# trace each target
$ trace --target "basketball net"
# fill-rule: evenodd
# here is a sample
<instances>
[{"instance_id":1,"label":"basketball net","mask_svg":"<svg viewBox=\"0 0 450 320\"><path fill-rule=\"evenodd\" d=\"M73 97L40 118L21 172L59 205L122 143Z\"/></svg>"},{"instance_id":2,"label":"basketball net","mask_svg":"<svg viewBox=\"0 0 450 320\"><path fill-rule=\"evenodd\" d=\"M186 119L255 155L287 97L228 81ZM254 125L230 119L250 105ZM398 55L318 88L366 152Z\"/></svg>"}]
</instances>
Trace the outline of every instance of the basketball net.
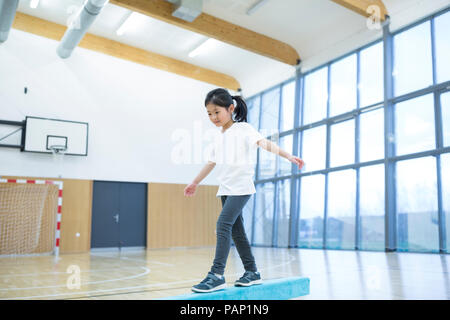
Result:
<instances>
[{"instance_id":1,"label":"basketball net","mask_svg":"<svg viewBox=\"0 0 450 320\"><path fill-rule=\"evenodd\" d=\"M53 161L57 170L57 178L62 178L62 169L64 156L67 150L68 149L64 146L60 145L51 145L50 148L52 152L53 156Z\"/></svg>"}]
</instances>

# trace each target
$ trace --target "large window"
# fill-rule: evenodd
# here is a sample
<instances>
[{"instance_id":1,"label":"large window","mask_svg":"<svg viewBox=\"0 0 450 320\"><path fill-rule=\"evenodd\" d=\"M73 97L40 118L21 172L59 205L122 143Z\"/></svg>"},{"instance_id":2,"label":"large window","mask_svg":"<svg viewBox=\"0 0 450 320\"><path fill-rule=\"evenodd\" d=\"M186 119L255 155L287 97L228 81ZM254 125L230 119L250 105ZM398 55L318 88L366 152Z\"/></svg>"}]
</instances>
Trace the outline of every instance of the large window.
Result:
<instances>
[{"instance_id":1,"label":"large window","mask_svg":"<svg viewBox=\"0 0 450 320\"><path fill-rule=\"evenodd\" d=\"M360 168L360 198L359 203L360 225L360 248L364 250L384 250L385 246L385 203L384 190L385 186L384 171L385 169L383 164L379 165Z\"/></svg>"},{"instance_id":2,"label":"large window","mask_svg":"<svg viewBox=\"0 0 450 320\"><path fill-rule=\"evenodd\" d=\"M256 187L256 199L255 210L254 225L253 244L260 245L265 245L272 246L273 223L274 205L274 183L270 182L269 183L259 184Z\"/></svg>"},{"instance_id":3,"label":"large window","mask_svg":"<svg viewBox=\"0 0 450 320\"><path fill-rule=\"evenodd\" d=\"M319 121L327 117L328 86L328 68L323 68L305 76L304 85L304 99L303 120L303 124L307 124Z\"/></svg>"},{"instance_id":4,"label":"large window","mask_svg":"<svg viewBox=\"0 0 450 320\"><path fill-rule=\"evenodd\" d=\"M428 21L421 24L399 34L394 37L394 69L393 74L395 81L394 80L395 95L398 96L433 85L432 57L431 42L431 33L430 22Z\"/></svg>"},{"instance_id":5,"label":"large window","mask_svg":"<svg viewBox=\"0 0 450 320\"><path fill-rule=\"evenodd\" d=\"M278 132L279 110L280 95L280 91L279 87L277 87L263 94L262 96L261 115L261 119L260 130L263 135L266 136L272 135Z\"/></svg>"},{"instance_id":6,"label":"large window","mask_svg":"<svg viewBox=\"0 0 450 320\"><path fill-rule=\"evenodd\" d=\"M331 131L330 162L330 167L335 167L355 163L355 120L348 120L331 126Z\"/></svg>"},{"instance_id":7,"label":"large window","mask_svg":"<svg viewBox=\"0 0 450 320\"><path fill-rule=\"evenodd\" d=\"M260 103L260 97L259 95L253 98L254 99L247 100L248 114L248 123L251 124L257 131L259 128L259 123Z\"/></svg>"},{"instance_id":8,"label":"large window","mask_svg":"<svg viewBox=\"0 0 450 320\"><path fill-rule=\"evenodd\" d=\"M260 131L265 137L270 136L270 140L278 144L278 126L279 116L280 94L280 88L277 87L261 95L262 97L260 123ZM259 151L259 173L258 178L260 179L271 178L275 176L276 172L276 164L277 162L276 155L270 152L263 151Z\"/></svg>"},{"instance_id":9,"label":"large window","mask_svg":"<svg viewBox=\"0 0 450 320\"><path fill-rule=\"evenodd\" d=\"M359 85L360 99L360 106L363 107L378 103L383 101L384 90L383 73L383 42L380 42L365 49L360 52L360 81Z\"/></svg>"},{"instance_id":10,"label":"large window","mask_svg":"<svg viewBox=\"0 0 450 320\"><path fill-rule=\"evenodd\" d=\"M285 159L268 152L260 152L258 159L257 192L253 214L246 213L252 220L252 243L257 245L278 246L296 245L301 248L355 249L383 251L387 249L415 252L450 252L450 8L392 33L387 28L383 29L383 37L369 44L304 73L301 67L297 76L259 94L249 100L249 119L266 136L273 135L273 140L283 149L302 158L306 164L302 170L292 170L295 166Z\"/></svg>"},{"instance_id":11,"label":"large window","mask_svg":"<svg viewBox=\"0 0 450 320\"><path fill-rule=\"evenodd\" d=\"M356 109L357 101L357 57L355 53L350 56L332 64L330 68L330 116L334 116Z\"/></svg>"},{"instance_id":12,"label":"large window","mask_svg":"<svg viewBox=\"0 0 450 320\"><path fill-rule=\"evenodd\" d=\"M436 161L434 157L421 158L397 162L397 175L396 179L397 185L397 246L398 250L411 251L428 251L439 252L437 191L436 168Z\"/></svg>"},{"instance_id":13,"label":"large window","mask_svg":"<svg viewBox=\"0 0 450 320\"><path fill-rule=\"evenodd\" d=\"M326 224L326 247L330 249L355 249L355 233L356 195L356 178L355 171L352 169L343 171L331 172L328 176L328 212Z\"/></svg>"},{"instance_id":14,"label":"large window","mask_svg":"<svg viewBox=\"0 0 450 320\"><path fill-rule=\"evenodd\" d=\"M278 157L278 164L279 162L278 171L278 176L290 175L292 170L292 163L286 159L279 156ZM280 148L292 154L293 152L293 135L288 135L280 138L280 140L279 144Z\"/></svg>"},{"instance_id":15,"label":"large window","mask_svg":"<svg viewBox=\"0 0 450 320\"><path fill-rule=\"evenodd\" d=\"M375 160L384 158L384 110L385 109L381 108L374 111L367 112L360 114L360 134L359 138L360 158L360 162Z\"/></svg>"},{"instance_id":16,"label":"large window","mask_svg":"<svg viewBox=\"0 0 450 320\"><path fill-rule=\"evenodd\" d=\"M280 132L282 132L293 129L294 125L295 100L295 81L291 81L282 87L282 102L281 115L282 115L281 119Z\"/></svg>"},{"instance_id":17,"label":"large window","mask_svg":"<svg viewBox=\"0 0 450 320\"><path fill-rule=\"evenodd\" d=\"M298 230L298 246L302 248L323 248L323 242L324 210L325 186L325 176L321 174L316 175L301 177L300 207Z\"/></svg>"},{"instance_id":18,"label":"large window","mask_svg":"<svg viewBox=\"0 0 450 320\"><path fill-rule=\"evenodd\" d=\"M446 252L450 253L450 152L441 156L441 170L442 192L442 208L444 220L444 224L446 232Z\"/></svg>"},{"instance_id":19,"label":"large window","mask_svg":"<svg viewBox=\"0 0 450 320\"><path fill-rule=\"evenodd\" d=\"M450 12L449 12L437 17L435 20L435 37L436 59L437 81L439 83L450 80L450 42L449 38L450 22Z\"/></svg>"},{"instance_id":20,"label":"large window","mask_svg":"<svg viewBox=\"0 0 450 320\"><path fill-rule=\"evenodd\" d=\"M302 157L305 162L304 171L311 171L324 169L326 164L326 126L317 127L303 131L302 144Z\"/></svg>"},{"instance_id":21,"label":"large window","mask_svg":"<svg viewBox=\"0 0 450 320\"><path fill-rule=\"evenodd\" d=\"M396 149L396 154L401 155L435 149L435 132L434 101L432 93L421 97L402 102L396 105L395 110Z\"/></svg>"},{"instance_id":22,"label":"large window","mask_svg":"<svg viewBox=\"0 0 450 320\"><path fill-rule=\"evenodd\" d=\"M288 247L289 243L290 215L290 194L291 196L290 187L290 179L285 179L277 183L278 191L277 202L277 247Z\"/></svg>"},{"instance_id":23,"label":"large window","mask_svg":"<svg viewBox=\"0 0 450 320\"><path fill-rule=\"evenodd\" d=\"M443 138L443 145L446 146L450 146L450 92L447 92L441 95L441 110L442 118Z\"/></svg>"},{"instance_id":24,"label":"large window","mask_svg":"<svg viewBox=\"0 0 450 320\"><path fill-rule=\"evenodd\" d=\"M258 149L259 157L259 172L258 179L263 179L272 178L274 177L276 173L277 161L277 155L271 152L269 152L261 148ZM279 144L279 140L273 139L269 139L272 141L277 144Z\"/></svg>"}]
</instances>

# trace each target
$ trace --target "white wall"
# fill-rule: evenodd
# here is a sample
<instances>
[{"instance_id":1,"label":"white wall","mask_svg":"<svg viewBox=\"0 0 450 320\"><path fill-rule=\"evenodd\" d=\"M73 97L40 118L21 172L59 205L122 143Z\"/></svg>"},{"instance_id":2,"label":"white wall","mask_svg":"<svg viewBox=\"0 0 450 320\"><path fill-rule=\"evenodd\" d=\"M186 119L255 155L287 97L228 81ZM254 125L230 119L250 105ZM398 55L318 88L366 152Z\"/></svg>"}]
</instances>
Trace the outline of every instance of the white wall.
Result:
<instances>
[{"instance_id":1,"label":"white wall","mask_svg":"<svg viewBox=\"0 0 450 320\"><path fill-rule=\"evenodd\" d=\"M0 46L0 120L22 121L27 116L33 116L85 122L89 122L89 145L87 157L65 156L63 162L55 162L52 155L21 152L17 149L0 148L0 175L47 177L56 177L60 175L65 178L144 182L189 183L202 167L202 162L187 164L176 164L172 156L172 151L179 142L171 140L174 132L185 132L184 137L193 135L194 127L201 128L203 133L210 129L217 130L209 121L203 103L206 93L215 88L205 83L83 49L77 48L70 59L62 60L55 54L58 42L12 29L8 40ZM203 184L217 184L214 172L204 180ZM199 149L206 148L207 144L201 141ZM28 87L28 94L24 94L24 87Z\"/></svg>"}]
</instances>

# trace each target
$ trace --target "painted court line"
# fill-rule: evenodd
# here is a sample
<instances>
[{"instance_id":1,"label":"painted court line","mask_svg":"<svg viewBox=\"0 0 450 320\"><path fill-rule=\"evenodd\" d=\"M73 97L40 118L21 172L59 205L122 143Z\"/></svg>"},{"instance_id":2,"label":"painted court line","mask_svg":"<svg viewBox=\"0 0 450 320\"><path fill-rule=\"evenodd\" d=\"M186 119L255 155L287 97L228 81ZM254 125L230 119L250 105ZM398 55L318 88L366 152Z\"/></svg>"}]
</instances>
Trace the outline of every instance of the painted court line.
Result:
<instances>
[{"instance_id":1,"label":"painted court line","mask_svg":"<svg viewBox=\"0 0 450 320\"><path fill-rule=\"evenodd\" d=\"M67 296L74 295L88 295L94 293L103 293L108 292L129 290L147 288L164 286L178 284L184 284L201 281L204 278L198 278L196 279L192 279L176 281L160 283L142 285L138 286L134 286L117 288L106 289L102 289L80 292L68 292L55 294L20 297L6 298L3 300L14 300L38 298L46 298ZM289 260L279 264L261 269L261 271L273 269L286 265L296 260L296 258L289 255ZM241 275L241 272L237 273L231 274L224 274L227 276L237 276Z\"/></svg>"},{"instance_id":2,"label":"painted court line","mask_svg":"<svg viewBox=\"0 0 450 320\"><path fill-rule=\"evenodd\" d=\"M102 283L120 281L124 280L128 280L138 278L150 273L150 269L143 267L139 267L145 270L144 272L139 274L127 277L110 279L107 280L91 281L85 283L81 283L81 285L85 285ZM65 283L64 285L46 286L35 287L21 288L0 288L0 291L11 291L30 290L36 289L53 288L57 288L64 287L68 286Z\"/></svg>"}]
</instances>

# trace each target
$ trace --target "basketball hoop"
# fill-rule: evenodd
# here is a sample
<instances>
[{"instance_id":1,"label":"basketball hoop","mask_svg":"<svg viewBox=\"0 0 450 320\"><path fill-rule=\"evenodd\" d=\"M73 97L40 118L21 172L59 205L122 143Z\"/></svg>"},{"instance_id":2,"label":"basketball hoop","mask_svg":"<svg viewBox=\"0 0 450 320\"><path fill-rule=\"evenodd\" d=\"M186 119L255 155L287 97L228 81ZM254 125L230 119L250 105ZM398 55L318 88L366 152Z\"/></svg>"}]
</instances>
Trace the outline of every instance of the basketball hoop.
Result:
<instances>
[{"instance_id":1,"label":"basketball hoop","mask_svg":"<svg viewBox=\"0 0 450 320\"><path fill-rule=\"evenodd\" d=\"M62 145L53 145L49 147L52 152L54 155L57 154L64 154L66 152L67 148L66 146Z\"/></svg>"}]
</instances>

